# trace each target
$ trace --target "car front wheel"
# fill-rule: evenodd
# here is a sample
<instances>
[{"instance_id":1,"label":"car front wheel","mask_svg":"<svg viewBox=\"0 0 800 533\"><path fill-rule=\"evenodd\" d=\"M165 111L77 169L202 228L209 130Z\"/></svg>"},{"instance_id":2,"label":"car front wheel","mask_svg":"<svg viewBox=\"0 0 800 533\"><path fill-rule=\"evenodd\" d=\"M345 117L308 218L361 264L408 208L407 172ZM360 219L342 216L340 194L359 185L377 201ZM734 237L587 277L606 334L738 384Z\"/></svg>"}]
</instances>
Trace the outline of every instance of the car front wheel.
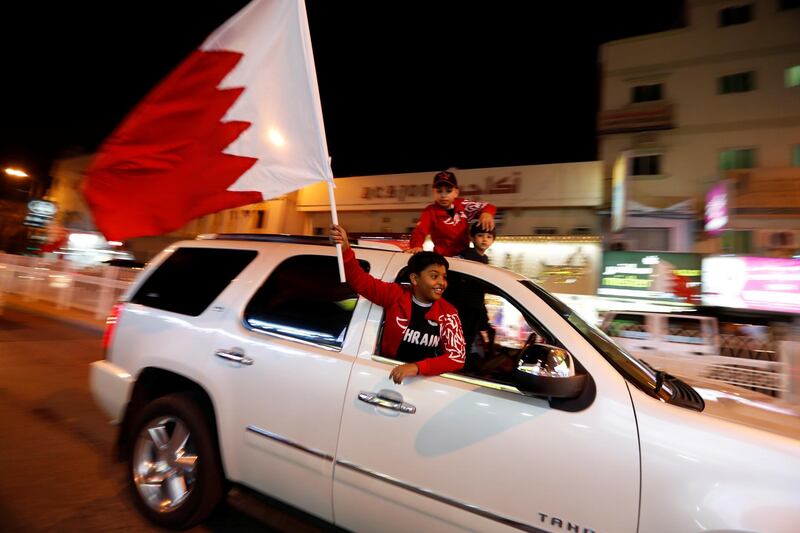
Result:
<instances>
[{"instance_id":1,"label":"car front wheel","mask_svg":"<svg viewBox=\"0 0 800 533\"><path fill-rule=\"evenodd\" d=\"M215 508L224 494L224 478L215 437L203 410L191 396L182 394L172 394L157 399L150 403L140 412L133 429L129 460L130 484L137 505L142 513L155 524L169 528L187 528L205 519Z\"/></svg>"}]
</instances>

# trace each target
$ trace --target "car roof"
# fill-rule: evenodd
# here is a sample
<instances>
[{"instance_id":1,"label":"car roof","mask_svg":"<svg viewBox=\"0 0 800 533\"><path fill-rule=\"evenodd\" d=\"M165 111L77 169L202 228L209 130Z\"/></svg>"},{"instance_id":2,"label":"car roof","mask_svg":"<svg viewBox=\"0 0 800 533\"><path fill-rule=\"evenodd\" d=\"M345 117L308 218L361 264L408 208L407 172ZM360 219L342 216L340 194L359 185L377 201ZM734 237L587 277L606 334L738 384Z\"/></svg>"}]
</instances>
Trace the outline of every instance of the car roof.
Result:
<instances>
[{"instance_id":1,"label":"car roof","mask_svg":"<svg viewBox=\"0 0 800 533\"><path fill-rule=\"evenodd\" d=\"M196 239L205 241L212 240L220 240L279 243L317 245L322 245L329 246L332 244L328 236L291 235L293 234L260 234L238 233L224 233L222 234L208 234L198 235ZM386 242L358 240L358 243L351 243L351 246L362 248L390 251L394 252L403 251L400 247Z\"/></svg>"}]
</instances>

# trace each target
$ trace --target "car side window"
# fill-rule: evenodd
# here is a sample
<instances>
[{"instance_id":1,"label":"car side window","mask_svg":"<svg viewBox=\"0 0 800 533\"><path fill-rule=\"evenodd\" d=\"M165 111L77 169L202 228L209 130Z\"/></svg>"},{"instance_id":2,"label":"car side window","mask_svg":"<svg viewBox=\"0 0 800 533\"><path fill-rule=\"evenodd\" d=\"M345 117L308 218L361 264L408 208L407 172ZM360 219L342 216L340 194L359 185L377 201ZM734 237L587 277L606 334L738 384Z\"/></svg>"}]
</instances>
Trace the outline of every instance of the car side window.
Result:
<instances>
[{"instance_id":1,"label":"car side window","mask_svg":"<svg viewBox=\"0 0 800 533\"><path fill-rule=\"evenodd\" d=\"M245 324L251 329L341 350L358 296L347 283L340 283L336 256L299 255L286 260L276 267L272 273L247 304L244 315ZM369 264L364 261L359 261L365 271L369 272Z\"/></svg>"},{"instance_id":2,"label":"car side window","mask_svg":"<svg viewBox=\"0 0 800 533\"><path fill-rule=\"evenodd\" d=\"M611 321L603 328L608 335L614 337L641 339L647 339L651 337L650 333L647 329L645 315L628 313L618 313L613 316Z\"/></svg>"},{"instance_id":3,"label":"car side window","mask_svg":"<svg viewBox=\"0 0 800 533\"><path fill-rule=\"evenodd\" d=\"M459 313L465 335L467 354L464 368L457 373L513 386L514 374L522 349L529 343L546 344L560 346L559 342L548 332L526 311L496 287L486 281L451 270L448 274L448 287L444 298L455 306Z\"/></svg>"},{"instance_id":4,"label":"car side window","mask_svg":"<svg viewBox=\"0 0 800 533\"><path fill-rule=\"evenodd\" d=\"M257 255L257 251L220 248L179 248L172 253L144 282L131 299L133 303L190 316L199 316L230 283Z\"/></svg>"}]
</instances>

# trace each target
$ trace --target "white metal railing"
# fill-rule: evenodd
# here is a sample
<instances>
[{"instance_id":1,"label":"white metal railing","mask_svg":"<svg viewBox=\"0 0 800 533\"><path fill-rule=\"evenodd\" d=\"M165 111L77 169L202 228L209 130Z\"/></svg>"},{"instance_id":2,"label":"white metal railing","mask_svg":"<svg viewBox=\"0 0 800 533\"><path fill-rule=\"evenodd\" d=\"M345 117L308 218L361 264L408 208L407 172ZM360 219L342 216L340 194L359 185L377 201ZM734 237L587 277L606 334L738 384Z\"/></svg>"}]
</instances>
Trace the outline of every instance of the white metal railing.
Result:
<instances>
[{"instance_id":1,"label":"white metal railing","mask_svg":"<svg viewBox=\"0 0 800 533\"><path fill-rule=\"evenodd\" d=\"M637 352L636 356L655 368L679 377L692 378L697 377L738 386L773 396L786 398L790 389L790 376L788 364L783 362L757 360L724 356L704 355L687 355L672 353L643 353Z\"/></svg>"},{"instance_id":2,"label":"white metal railing","mask_svg":"<svg viewBox=\"0 0 800 533\"><path fill-rule=\"evenodd\" d=\"M58 309L78 309L92 314L100 320L108 315L112 307L140 271L135 269L114 267L105 265L85 267L69 261L7 254L0 253L0 298L5 294L18 295L25 301L38 301L53 305Z\"/></svg>"}]
</instances>

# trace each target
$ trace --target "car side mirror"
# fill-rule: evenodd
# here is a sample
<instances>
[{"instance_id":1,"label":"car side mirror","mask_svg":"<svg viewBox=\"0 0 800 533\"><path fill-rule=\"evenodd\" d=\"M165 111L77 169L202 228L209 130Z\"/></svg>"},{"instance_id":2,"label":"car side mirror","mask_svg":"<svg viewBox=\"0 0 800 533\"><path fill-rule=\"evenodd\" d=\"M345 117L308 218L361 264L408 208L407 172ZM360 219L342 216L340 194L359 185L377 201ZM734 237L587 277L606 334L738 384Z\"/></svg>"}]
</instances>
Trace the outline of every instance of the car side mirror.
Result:
<instances>
[{"instance_id":1,"label":"car side mirror","mask_svg":"<svg viewBox=\"0 0 800 533\"><path fill-rule=\"evenodd\" d=\"M588 382L585 374L576 375L574 361L571 354L566 350L559 347L543 344L528 343L522 350L514 375L515 386L526 395L556 398L574 398L580 395Z\"/></svg>"}]
</instances>

